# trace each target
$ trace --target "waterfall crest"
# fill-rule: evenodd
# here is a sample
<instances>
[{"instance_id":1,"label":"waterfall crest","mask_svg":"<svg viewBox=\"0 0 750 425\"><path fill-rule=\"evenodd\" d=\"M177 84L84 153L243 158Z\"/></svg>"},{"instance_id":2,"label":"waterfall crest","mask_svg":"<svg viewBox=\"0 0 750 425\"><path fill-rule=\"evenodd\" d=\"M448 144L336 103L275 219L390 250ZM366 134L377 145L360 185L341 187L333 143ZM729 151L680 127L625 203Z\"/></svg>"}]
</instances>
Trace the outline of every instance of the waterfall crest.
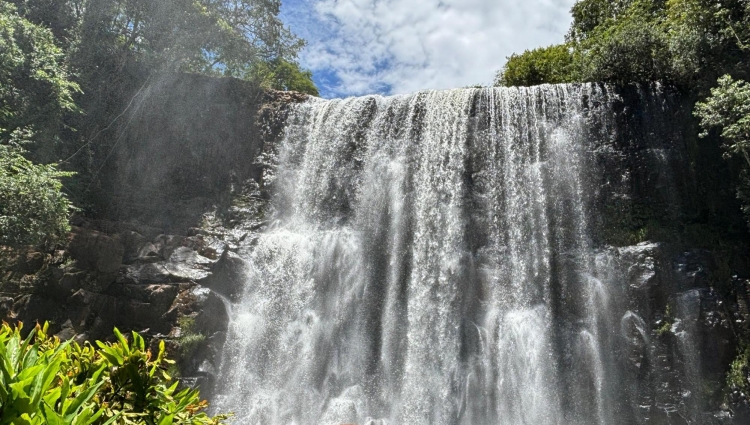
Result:
<instances>
[{"instance_id":1,"label":"waterfall crest","mask_svg":"<svg viewBox=\"0 0 750 425\"><path fill-rule=\"evenodd\" d=\"M389 97L374 96L336 100L313 100L294 106L278 151L270 225L259 237L248 258L250 269L242 302L234 308L224 355L216 404L221 411L235 411L238 424L346 424L598 424L631 423L638 415L636 403L626 397L628 383L616 354L627 330L644 322L621 303L625 289L617 285L609 255L596 247L592 207L602 171L592 152L612 136L614 125L610 105L617 96L607 86L586 84L511 88L458 89Z\"/></svg>"}]
</instances>

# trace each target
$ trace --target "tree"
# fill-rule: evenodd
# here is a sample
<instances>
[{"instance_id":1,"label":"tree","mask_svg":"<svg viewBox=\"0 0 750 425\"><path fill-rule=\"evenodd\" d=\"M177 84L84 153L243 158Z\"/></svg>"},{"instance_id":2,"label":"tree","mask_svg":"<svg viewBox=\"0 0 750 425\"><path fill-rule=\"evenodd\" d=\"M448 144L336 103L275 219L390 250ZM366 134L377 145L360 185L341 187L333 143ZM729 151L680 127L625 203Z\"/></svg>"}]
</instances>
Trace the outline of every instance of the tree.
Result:
<instances>
[{"instance_id":1,"label":"tree","mask_svg":"<svg viewBox=\"0 0 750 425\"><path fill-rule=\"evenodd\" d=\"M57 242L69 232L69 215L72 209L72 205L61 191L62 187L60 178L69 177L73 173L61 172L53 165L35 165L24 157L20 148L0 144L0 245L18 246Z\"/></svg>"},{"instance_id":2,"label":"tree","mask_svg":"<svg viewBox=\"0 0 750 425\"><path fill-rule=\"evenodd\" d=\"M574 67L582 81L616 82L621 83L664 80L669 78L670 58L667 37L660 28L662 10L651 1L634 1L623 10L619 10L615 17L606 20L588 32L576 46Z\"/></svg>"},{"instance_id":3,"label":"tree","mask_svg":"<svg viewBox=\"0 0 750 425\"><path fill-rule=\"evenodd\" d=\"M575 78L572 67L573 59L570 46L562 44L526 51L519 55L514 54L509 57L502 71L496 75L495 86L531 86L546 83L552 84L574 82Z\"/></svg>"},{"instance_id":4,"label":"tree","mask_svg":"<svg viewBox=\"0 0 750 425\"><path fill-rule=\"evenodd\" d=\"M730 75L725 75L718 80L718 86L710 90L712 95L704 101L696 104L695 115L700 119L700 123L703 129L702 136L707 136L709 130L716 128L720 129L726 156L741 156L750 168L750 84L741 80L734 80Z\"/></svg>"},{"instance_id":5,"label":"tree","mask_svg":"<svg viewBox=\"0 0 750 425\"><path fill-rule=\"evenodd\" d=\"M0 79L3 83L0 87L0 245L21 245L54 242L67 233L71 204L62 193L60 179L72 174L58 171L54 165L35 165L24 157L20 144L30 144L38 150L48 149L55 141L62 124L63 114L76 109L72 96L79 86L69 80L63 61L62 51L56 46L54 37L50 31L34 24L18 15L15 6L7 3L0 3Z\"/></svg>"},{"instance_id":6,"label":"tree","mask_svg":"<svg viewBox=\"0 0 750 425\"><path fill-rule=\"evenodd\" d=\"M3 82L0 86L0 143L7 142L14 138L33 138L40 143L51 143L59 131L64 113L77 109L73 100L73 95L78 89L78 85L71 81L64 64L64 53L55 43L55 38L49 30L34 24L18 15L15 5L3 2L0 5L0 78Z\"/></svg>"},{"instance_id":7,"label":"tree","mask_svg":"<svg viewBox=\"0 0 750 425\"><path fill-rule=\"evenodd\" d=\"M296 91L314 96L319 96L319 92L312 80L312 74L310 71L301 69L297 63L281 59L277 59L269 63L259 64L254 71L258 74L252 78L261 82L261 85L267 88L284 91Z\"/></svg>"},{"instance_id":8,"label":"tree","mask_svg":"<svg viewBox=\"0 0 750 425\"><path fill-rule=\"evenodd\" d=\"M575 3L571 10L573 21L566 37L570 42L580 42L588 38L591 33L597 28L605 24L609 21L617 19L620 14L630 6L633 0L580 0Z\"/></svg>"},{"instance_id":9,"label":"tree","mask_svg":"<svg viewBox=\"0 0 750 425\"><path fill-rule=\"evenodd\" d=\"M696 103L695 114L700 120L700 124L703 129L701 136L706 137L711 129L720 129L726 158L739 157L743 161L737 185L737 197L741 202L743 213L750 226L750 84L741 80L734 80L730 75L724 75L718 81L718 86L711 89L711 95L705 101Z\"/></svg>"}]
</instances>

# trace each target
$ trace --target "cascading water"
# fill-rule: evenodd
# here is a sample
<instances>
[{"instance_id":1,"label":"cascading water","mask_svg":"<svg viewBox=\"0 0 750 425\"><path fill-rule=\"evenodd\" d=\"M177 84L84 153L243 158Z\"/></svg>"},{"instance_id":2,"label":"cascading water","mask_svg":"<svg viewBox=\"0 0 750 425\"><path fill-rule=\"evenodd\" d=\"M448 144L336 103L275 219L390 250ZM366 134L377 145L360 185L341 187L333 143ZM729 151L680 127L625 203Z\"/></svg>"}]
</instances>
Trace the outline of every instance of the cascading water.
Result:
<instances>
[{"instance_id":1,"label":"cascading water","mask_svg":"<svg viewBox=\"0 0 750 425\"><path fill-rule=\"evenodd\" d=\"M631 338L647 340L644 321L622 303L625 289L615 283L611 256L593 247L592 202L601 171L591 152L614 131L610 104L616 95L600 84L501 89L461 89L382 98L377 96L326 101L315 99L293 107L278 154L270 223L249 254L250 271L242 301L234 307L216 398L218 410L235 412L237 424L489 424L516 425L633 423L639 416L637 401L628 399L629 382L616 352Z\"/></svg>"}]
</instances>

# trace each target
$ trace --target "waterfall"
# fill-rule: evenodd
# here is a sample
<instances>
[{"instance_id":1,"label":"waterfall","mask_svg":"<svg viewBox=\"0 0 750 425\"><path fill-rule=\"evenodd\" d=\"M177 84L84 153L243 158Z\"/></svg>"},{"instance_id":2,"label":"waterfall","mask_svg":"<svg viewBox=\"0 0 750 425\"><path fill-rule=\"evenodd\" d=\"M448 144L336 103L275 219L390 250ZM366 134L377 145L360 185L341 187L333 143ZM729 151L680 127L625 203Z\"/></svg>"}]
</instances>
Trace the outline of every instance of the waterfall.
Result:
<instances>
[{"instance_id":1,"label":"waterfall","mask_svg":"<svg viewBox=\"0 0 750 425\"><path fill-rule=\"evenodd\" d=\"M606 85L545 85L531 88L459 89L390 96L308 101L293 107L276 158L269 223L247 255L250 268L242 301L233 308L215 402L219 411L235 411L237 424L479 424L521 425L633 423L635 405L619 396L618 387L628 385L616 348L630 340L647 340L644 322L622 302L625 290L615 280L611 258L596 243L592 209L602 171L592 152L612 137L615 125L609 104L617 97ZM624 334L633 325L644 336L640 339Z\"/></svg>"}]
</instances>

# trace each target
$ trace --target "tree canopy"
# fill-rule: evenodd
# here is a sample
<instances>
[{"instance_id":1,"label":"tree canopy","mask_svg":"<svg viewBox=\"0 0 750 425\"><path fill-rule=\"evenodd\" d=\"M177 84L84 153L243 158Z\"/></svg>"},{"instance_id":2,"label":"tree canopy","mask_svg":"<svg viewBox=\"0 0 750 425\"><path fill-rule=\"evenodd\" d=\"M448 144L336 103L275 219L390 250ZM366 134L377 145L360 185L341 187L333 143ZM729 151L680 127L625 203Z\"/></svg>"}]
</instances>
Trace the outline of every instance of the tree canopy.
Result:
<instances>
[{"instance_id":1,"label":"tree canopy","mask_svg":"<svg viewBox=\"0 0 750 425\"><path fill-rule=\"evenodd\" d=\"M18 15L15 5L3 2L0 6L0 81L4 81L0 88L0 143L7 143L12 139L27 139L32 137L49 142L58 132L64 112L76 110L72 94L78 90L78 85L69 79L69 73L64 64L64 52L56 45L54 36L50 30L34 24Z\"/></svg>"},{"instance_id":2,"label":"tree canopy","mask_svg":"<svg viewBox=\"0 0 750 425\"><path fill-rule=\"evenodd\" d=\"M106 163L115 142L105 131L121 116L134 97L160 73L195 73L218 77L232 77L248 80L266 89L293 90L318 96L311 73L300 67L296 57L305 43L287 28L279 18L280 0L11 0L0 2L0 101L0 231L2 244L38 243L54 241L65 232L71 205L62 192L63 188L84 207L96 202L90 188L98 173ZM61 180L74 174L57 171L56 162L77 175L63 186Z\"/></svg>"},{"instance_id":3,"label":"tree canopy","mask_svg":"<svg viewBox=\"0 0 750 425\"><path fill-rule=\"evenodd\" d=\"M504 71L499 74L496 85L513 85L518 82L549 83L560 82L559 75L567 76L566 81L587 82L593 81L618 83L660 81L688 89L708 90L720 75L729 73L741 78L747 78L750 55L750 0L619 0L615 1L597 0L580 0L571 8L573 22L563 45L529 51L509 57L506 69L520 69L512 79L503 79ZM561 51L565 45L571 52L571 61L557 62L550 60L550 52ZM524 63L524 67L516 67L517 63ZM539 74L539 68L547 70Z\"/></svg>"}]
</instances>

